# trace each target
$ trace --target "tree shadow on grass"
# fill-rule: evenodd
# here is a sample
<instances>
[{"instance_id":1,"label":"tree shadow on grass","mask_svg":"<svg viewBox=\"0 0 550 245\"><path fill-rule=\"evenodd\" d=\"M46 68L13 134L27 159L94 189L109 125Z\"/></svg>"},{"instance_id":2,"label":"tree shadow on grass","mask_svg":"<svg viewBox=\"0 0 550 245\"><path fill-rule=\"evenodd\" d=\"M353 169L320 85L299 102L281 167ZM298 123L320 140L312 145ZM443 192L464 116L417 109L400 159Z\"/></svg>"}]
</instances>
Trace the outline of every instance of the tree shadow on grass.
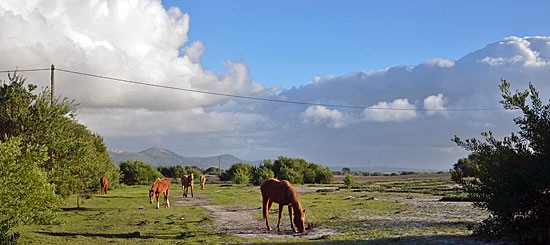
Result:
<instances>
[{"instance_id":1,"label":"tree shadow on grass","mask_svg":"<svg viewBox=\"0 0 550 245\"><path fill-rule=\"evenodd\" d=\"M52 236L63 237L75 237L79 236L90 237L114 238L122 238L120 239L135 238L145 239L156 238L160 238L158 237L141 235L141 233L136 231L137 232L125 233L117 234L95 233L81 233L59 232L36 232L38 233Z\"/></svg>"},{"instance_id":2,"label":"tree shadow on grass","mask_svg":"<svg viewBox=\"0 0 550 245\"><path fill-rule=\"evenodd\" d=\"M133 196L114 196L100 195L96 195L98 196L94 196L94 198L103 199L134 199L137 197ZM145 196L144 194L145 198L147 198L146 195Z\"/></svg>"},{"instance_id":3,"label":"tree shadow on grass","mask_svg":"<svg viewBox=\"0 0 550 245\"><path fill-rule=\"evenodd\" d=\"M355 240L330 240L332 236L328 235L310 239L310 241L290 242L294 244L310 244L314 245L319 244L335 244L333 245L342 244L466 244L464 245L473 244L477 245L484 244L514 244L507 241L501 240L497 241L475 236L448 235L414 236L405 236L389 238L383 238L364 240L359 239ZM266 243L275 244L288 244L288 242L268 241Z\"/></svg>"}]
</instances>

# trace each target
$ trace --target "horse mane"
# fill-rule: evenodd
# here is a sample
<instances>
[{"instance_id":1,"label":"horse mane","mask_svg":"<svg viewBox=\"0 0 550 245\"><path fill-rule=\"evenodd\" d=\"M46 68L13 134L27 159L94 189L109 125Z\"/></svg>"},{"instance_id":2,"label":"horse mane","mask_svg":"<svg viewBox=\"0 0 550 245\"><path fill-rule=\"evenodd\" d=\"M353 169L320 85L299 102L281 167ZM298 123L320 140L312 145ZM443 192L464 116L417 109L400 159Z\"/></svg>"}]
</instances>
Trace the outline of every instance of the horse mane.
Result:
<instances>
[{"instance_id":1,"label":"horse mane","mask_svg":"<svg viewBox=\"0 0 550 245\"><path fill-rule=\"evenodd\" d=\"M294 215L301 215L302 211L302 206L297 194L293 187L289 184L287 184L287 193L291 203L294 211Z\"/></svg>"}]
</instances>

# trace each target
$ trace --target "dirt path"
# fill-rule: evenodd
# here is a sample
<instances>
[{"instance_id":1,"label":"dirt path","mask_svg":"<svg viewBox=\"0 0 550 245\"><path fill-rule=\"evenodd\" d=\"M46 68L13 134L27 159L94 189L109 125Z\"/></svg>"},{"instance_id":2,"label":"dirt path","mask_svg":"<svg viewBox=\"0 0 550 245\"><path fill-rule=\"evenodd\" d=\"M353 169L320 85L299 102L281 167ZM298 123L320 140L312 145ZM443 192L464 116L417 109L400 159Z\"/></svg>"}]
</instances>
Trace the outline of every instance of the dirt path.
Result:
<instances>
[{"instance_id":1,"label":"dirt path","mask_svg":"<svg viewBox=\"0 0 550 245\"><path fill-rule=\"evenodd\" d=\"M261 219L253 215L256 214L261 214L261 209L257 208L241 208L219 205L211 205L207 196L203 193L196 193L193 198L184 198L180 196L171 198L176 201L171 205L176 206L199 206L203 207L214 217L216 226L224 233L234 235L245 238L257 237L270 238L275 238L284 236L291 237L318 238L322 236L336 234L333 230L315 228L309 229L304 233L294 233L291 229L288 214L284 215L281 224L281 232L276 232L276 222L271 223L273 230L269 232L266 229L265 222ZM278 206L275 204L271 211L271 215L277 216Z\"/></svg>"}]
</instances>

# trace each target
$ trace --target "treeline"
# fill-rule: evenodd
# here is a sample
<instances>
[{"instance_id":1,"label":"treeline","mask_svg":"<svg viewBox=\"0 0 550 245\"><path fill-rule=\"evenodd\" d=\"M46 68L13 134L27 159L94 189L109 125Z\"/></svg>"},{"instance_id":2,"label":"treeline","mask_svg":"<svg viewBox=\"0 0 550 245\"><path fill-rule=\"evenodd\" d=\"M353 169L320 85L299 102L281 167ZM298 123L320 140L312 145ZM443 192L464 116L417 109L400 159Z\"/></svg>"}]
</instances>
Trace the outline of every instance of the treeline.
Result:
<instances>
[{"instance_id":1,"label":"treeline","mask_svg":"<svg viewBox=\"0 0 550 245\"><path fill-rule=\"evenodd\" d=\"M332 182L333 178L333 174L329 168L323 168L319 165L314 163L307 163L304 159L296 158L290 158L281 156L274 161L268 159L263 161L263 163L256 167L245 163L238 163L234 164L220 175L220 180L231 180L236 183L243 184L251 182L255 185L261 185L262 182L269 178L273 177L282 180L287 180L293 184L316 183L328 184Z\"/></svg>"},{"instance_id":2,"label":"treeline","mask_svg":"<svg viewBox=\"0 0 550 245\"><path fill-rule=\"evenodd\" d=\"M99 190L99 180L101 176L107 176L111 182L110 188L115 187L119 181L120 171L110 158L102 137L91 132L76 120L76 103L66 98L51 99L50 90L46 89L36 93L37 86L31 84L25 85L25 78L16 73L8 74L9 81L2 81L0 88L0 171L0 237L3 243L17 242L18 233L10 234L8 230L20 224L55 222L55 210L57 205L72 194L76 194L77 198L86 197Z\"/></svg>"}]
</instances>

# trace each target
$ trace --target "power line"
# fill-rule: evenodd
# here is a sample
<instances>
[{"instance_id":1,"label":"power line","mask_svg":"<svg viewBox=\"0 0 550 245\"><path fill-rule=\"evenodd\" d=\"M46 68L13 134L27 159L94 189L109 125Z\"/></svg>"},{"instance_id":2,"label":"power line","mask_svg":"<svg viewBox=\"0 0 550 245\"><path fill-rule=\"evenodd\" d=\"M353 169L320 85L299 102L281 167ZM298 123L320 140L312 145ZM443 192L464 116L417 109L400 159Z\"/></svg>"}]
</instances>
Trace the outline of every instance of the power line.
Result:
<instances>
[{"instance_id":1,"label":"power line","mask_svg":"<svg viewBox=\"0 0 550 245\"><path fill-rule=\"evenodd\" d=\"M296 101L273 99L258 97L239 95L216 92L169 86L143 82L100 75L64 69L60 68L56 68L57 71L78 75L91 77L108 80L153 87L168 89L205 94L228 97L254 100L272 102L303 105L316 106L320 106L338 108L373 110L403 111L420 111L443 112L456 112L479 111L488 111L507 110L504 108L458 108L454 109L450 108L444 109L411 108L395 108L373 107L365 106L345 105L318 103ZM29 69L15 70L21 72L25 71L29 72L50 70L50 68L43 68L41 69ZM0 71L0 73L13 72L9 70Z\"/></svg>"},{"instance_id":2,"label":"power line","mask_svg":"<svg viewBox=\"0 0 550 245\"><path fill-rule=\"evenodd\" d=\"M34 69L24 69L8 70L0 70L0 73L4 73L21 72L27 72L44 71L49 71L52 69L50 68L38 68Z\"/></svg>"}]
</instances>

